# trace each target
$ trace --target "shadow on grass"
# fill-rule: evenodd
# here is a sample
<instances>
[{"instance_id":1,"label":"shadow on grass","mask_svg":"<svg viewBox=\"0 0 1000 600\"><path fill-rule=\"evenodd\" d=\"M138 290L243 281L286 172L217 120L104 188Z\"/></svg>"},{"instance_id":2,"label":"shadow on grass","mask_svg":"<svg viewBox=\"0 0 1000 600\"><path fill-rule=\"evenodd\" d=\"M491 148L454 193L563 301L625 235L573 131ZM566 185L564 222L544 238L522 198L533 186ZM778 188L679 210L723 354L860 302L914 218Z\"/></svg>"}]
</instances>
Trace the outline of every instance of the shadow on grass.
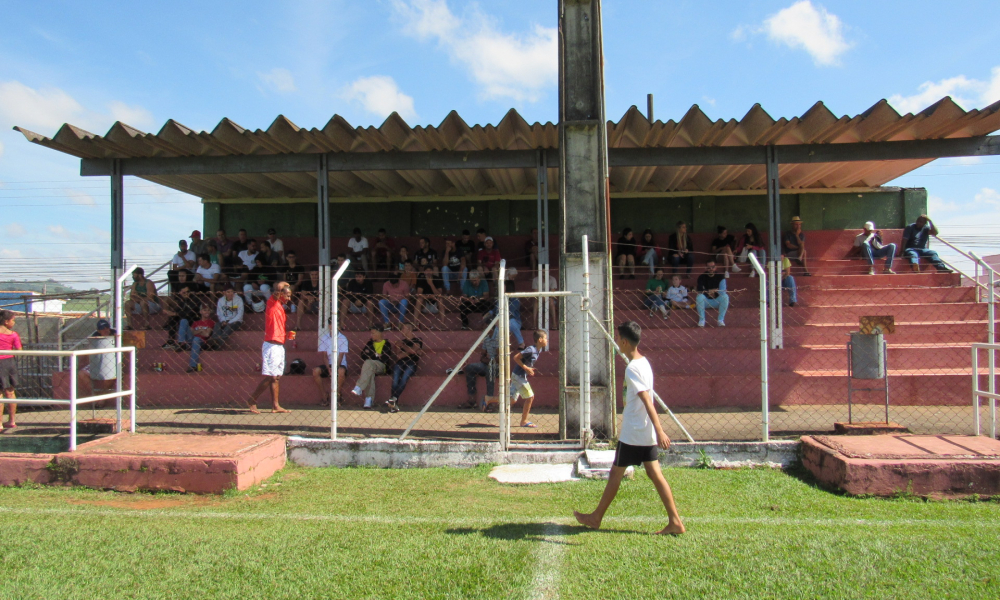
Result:
<instances>
[{"instance_id":1,"label":"shadow on grass","mask_svg":"<svg viewBox=\"0 0 1000 600\"><path fill-rule=\"evenodd\" d=\"M483 528L455 528L446 530L446 534L457 535L480 535L487 538L514 541L528 541L559 544L571 544L568 538L584 533L607 533L648 535L648 532L618 529L606 529L594 530L577 524L565 525L548 522L546 523L507 523L494 525Z\"/></svg>"}]
</instances>

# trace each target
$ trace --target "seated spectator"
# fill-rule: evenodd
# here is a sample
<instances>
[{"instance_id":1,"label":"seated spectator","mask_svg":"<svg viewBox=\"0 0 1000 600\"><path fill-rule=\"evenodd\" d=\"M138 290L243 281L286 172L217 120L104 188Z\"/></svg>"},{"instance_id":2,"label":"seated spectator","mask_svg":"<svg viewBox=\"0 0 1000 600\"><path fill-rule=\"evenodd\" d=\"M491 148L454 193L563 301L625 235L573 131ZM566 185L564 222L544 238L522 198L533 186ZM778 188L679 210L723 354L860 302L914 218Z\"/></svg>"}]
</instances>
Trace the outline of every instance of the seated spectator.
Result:
<instances>
[{"instance_id":1,"label":"seated spectator","mask_svg":"<svg viewBox=\"0 0 1000 600\"><path fill-rule=\"evenodd\" d=\"M555 298L546 298L549 308L550 319L549 324L550 329L558 329L558 303ZM526 310L533 311L537 317L535 325L535 329L541 329L543 324L538 322L541 317L539 313L538 307L540 303L537 302L538 298L528 299L533 303L531 307L526 307ZM549 275L548 280L548 289L545 291L559 291L559 283L553 275ZM538 287L540 282L539 277L533 277L531 287L532 291L539 291Z\"/></svg>"},{"instance_id":2,"label":"seated spectator","mask_svg":"<svg viewBox=\"0 0 1000 600\"><path fill-rule=\"evenodd\" d=\"M216 305L216 315L218 320L211 338L212 342L211 348L221 348L232 333L242 328L245 310L243 299L235 293L235 289L231 283L227 283L222 286L223 294L219 298Z\"/></svg>"},{"instance_id":3,"label":"seated spectator","mask_svg":"<svg viewBox=\"0 0 1000 600\"><path fill-rule=\"evenodd\" d=\"M456 243L456 249L460 254L463 263L462 267L465 273L477 266L476 261L478 250L477 244L472 238L468 229L462 231L461 237ZM466 274L463 275L462 283L466 278Z\"/></svg>"},{"instance_id":4,"label":"seated spectator","mask_svg":"<svg viewBox=\"0 0 1000 600\"><path fill-rule=\"evenodd\" d=\"M323 384L322 379L329 378L331 373L330 369L334 363L334 356L331 332L329 326L319 335L317 352L326 352L328 361L312 370L312 377L321 395L321 401L325 403L329 402L331 398L331 386ZM349 343L348 338L342 333L337 333L337 352L339 358L337 390L338 402L343 402L343 388L345 384L348 365Z\"/></svg>"},{"instance_id":5,"label":"seated spectator","mask_svg":"<svg viewBox=\"0 0 1000 600\"><path fill-rule=\"evenodd\" d=\"M419 241L419 250L415 253L414 260L417 273L423 273L425 269L429 267L433 269L436 275L438 272L438 257L437 252L430 247L430 240L426 237L422 237Z\"/></svg>"},{"instance_id":6,"label":"seated spectator","mask_svg":"<svg viewBox=\"0 0 1000 600\"><path fill-rule=\"evenodd\" d=\"M245 248L237 253L237 262L234 266L234 271L235 277L231 276L232 281L247 282L250 271L256 268L256 259L258 251L256 240L248 239ZM233 247L237 246L240 242L236 242Z\"/></svg>"},{"instance_id":7,"label":"seated spectator","mask_svg":"<svg viewBox=\"0 0 1000 600\"><path fill-rule=\"evenodd\" d=\"M148 319L150 315L160 313L162 306L156 290L156 286L153 282L146 279L142 268L136 268L133 272L133 282L129 291L128 299L123 306L124 312L128 319L130 329L150 329ZM141 327L135 327L133 322L136 315L142 315L145 325Z\"/></svg>"},{"instance_id":8,"label":"seated spectator","mask_svg":"<svg viewBox=\"0 0 1000 600\"><path fill-rule=\"evenodd\" d=\"M359 271L367 271L364 269L359 269L355 262L350 262L340 279L338 284L341 289L345 288L347 282L354 278L355 273ZM339 253L336 258L336 262L332 267L335 273L347 260L347 253Z\"/></svg>"},{"instance_id":9,"label":"seated spectator","mask_svg":"<svg viewBox=\"0 0 1000 600\"><path fill-rule=\"evenodd\" d=\"M296 299L299 292L308 290L300 290L300 286L308 279L306 268L302 265L298 263L297 254L294 250L288 250L286 254L286 264L278 268L279 277L276 279L288 282Z\"/></svg>"},{"instance_id":10,"label":"seated spectator","mask_svg":"<svg viewBox=\"0 0 1000 600\"><path fill-rule=\"evenodd\" d=\"M870 266L868 274L875 275L874 259L885 257L885 263L884 272L888 274L895 274L892 267L897 248L896 243L883 244L882 236L880 231L876 230L873 222L867 221L862 232L856 236L854 243L854 248L860 248L861 256L866 259Z\"/></svg>"},{"instance_id":11,"label":"seated spectator","mask_svg":"<svg viewBox=\"0 0 1000 600\"><path fill-rule=\"evenodd\" d=\"M198 371L199 360L203 347L213 334L216 324L212 317L213 311L211 305L205 304L199 307L199 318L193 322L183 318L179 323L177 335L178 346L184 350L190 350L189 366L186 372L190 373Z\"/></svg>"},{"instance_id":12,"label":"seated spectator","mask_svg":"<svg viewBox=\"0 0 1000 600\"><path fill-rule=\"evenodd\" d=\"M193 230L190 236L191 242L189 245L189 250L197 256L205 252L206 241L201 239L201 232L198 230Z\"/></svg>"},{"instance_id":13,"label":"seated spectator","mask_svg":"<svg viewBox=\"0 0 1000 600\"><path fill-rule=\"evenodd\" d=\"M716 273L716 264L714 259L709 259L704 273L698 277L697 286L696 306L699 318L698 327L705 327L705 307L718 309L718 317L717 324L721 327L725 326L724 320L729 304L725 277L721 274Z\"/></svg>"},{"instance_id":14,"label":"seated spectator","mask_svg":"<svg viewBox=\"0 0 1000 600\"><path fill-rule=\"evenodd\" d=\"M691 303L688 289L681 284L681 276L672 274L670 287L666 290L666 299L669 304L668 308L672 310L677 309L690 309L696 306Z\"/></svg>"},{"instance_id":15,"label":"seated spectator","mask_svg":"<svg viewBox=\"0 0 1000 600\"><path fill-rule=\"evenodd\" d=\"M728 277L730 270L735 273L741 270L736 264L734 251L736 244L734 236L728 234L728 229L721 225L717 227L717 236L711 241L710 253L722 267L726 277Z\"/></svg>"},{"instance_id":16,"label":"seated spectator","mask_svg":"<svg viewBox=\"0 0 1000 600\"><path fill-rule=\"evenodd\" d=\"M197 259L195 254L189 250L186 239L178 242L179 249L177 253L171 257L168 275L168 279L172 293L177 291L180 271L186 271L189 275L195 272Z\"/></svg>"},{"instance_id":17,"label":"seated spectator","mask_svg":"<svg viewBox=\"0 0 1000 600\"><path fill-rule=\"evenodd\" d=\"M419 276L414 287L416 304L412 322L415 326L422 314L440 315L442 322L447 311L442 280L428 265Z\"/></svg>"},{"instance_id":18,"label":"seated spectator","mask_svg":"<svg viewBox=\"0 0 1000 600\"><path fill-rule=\"evenodd\" d=\"M478 228L476 234L476 252L478 258L478 251L485 248L485 241L487 237L489 237L485 228Z\"/></svg>"},{"instance_id":19,"label":"seated spectator","mask_svg":"<svg viewBox=\"0 0 1000 600\"><path fill-rule=\"evenodd\" d=\"M248 276L247 281L254 291L259 292L262 297L266 298L270 297L270 291L275 281L277 267L266 265L262 257L262 253L258 253L255 259L255 268Z\"/></svg>"},{"instance_id":20,"label":"seated spectator","mask_svg":"<svg viewBox=\"0 0 1000 600\"><path fill-rule=\"evenodd\" d=\"M478 251L477 258L478 268L484 277L489 278L495 282L499 271L501 257L500 251L495 247L495 243L493 237L486 237L484 241L484 248Z\"/></svg>"},{"instance_id":21,"label":"seated spectator","mask_svg":"<svg viewBox=\"0 0 1000 600\"><path fill-rule=\"evenodd\" d=\"M495 392L495 383L498 373L498 328L494 328L482 343L482 351L478 362L470 362L464 367L464 371L466 379L468 399L466 404L458 406L460 408L475 408L479 405L484 411L488 404L497 403ZM481 403L477 401L477 383L476 379L479 375L485 378L486 384L486 394Z\"/></svg>"},{"instance_id":22,"label":"seated spectator","mask_svg":"<svg viewBox=\"0 0 1000 600\"><path fill-rule=\"evenodd\" d=\"M409 380L417 370L423 351L423 341L414 334L413 325L407 322L402 324L401 329L402 336L399 344L395 362L393 366L393 372L390 398L386 402L386 408L389 413L399 412L398 402Z\"/></svg>"},{"instance_id":23,"label":"seated spectator","mask_svg":"<svg viewBox=\"0 0 1000 600\"><path fill-rule=\"evenodd\" d=\"M912 270L916 273L920 271L919 259L923 258L929 260L938 272L951 273L953 272L940 258L937 252L928 248L929 237L939 235L936 227L926 214L921 214L916 221L905 228L902 235L903 256L910 261Z\"/></svg>"},{"instance_id":24,"label":"seated spectator","mask_svg":"<svg viewBox=\"0 0 1000 600\"><path fill-rule=\"evenodd\" d=\"M222 268L230 266L230 261L236 257L232 250L233 245L233 241L228 238L224 229L218 229L216 237L215 244L222 259L219 263Z\"/></svg>"},{"instance_id":25,"label":"seated spectator","mask_svg":"<svg viewBox=\"0 0 1000 600\"><path fill-rule=\"evenodd\" d=\"M182 320L186 320L191 323L197 320L200 314L200 303L197 297L192 293L189 285L181 285L176 293L171 294L162 311L168 318L164 326L168 337L166 343L160 348L168 350L180 350L178 339L178 330Z\"/></svg>"},{"instance_id":26,"label":"seated spectator","mask_svg":"<svg viewBox=\"0 0 1000 600\"><path fill-rule=\"evenodd\" d=\"M386 374L394 359L392 346L390 342L384 339L382 325L374 324L370 328L371 337L362 350L360 357L362 364L361 372L352 391L354 395L364 396L364 409L372 409L376 391L375 376Z\"/></svg>"},{"instance_id":27,"label":"seated spectator","mask_svg":"<svg viewBox=\"0 0 1000 600\"><path fill-rule=\"evenodd\" d=\"M648 308L651 316L656 310L666 320L669 316L668 301L666 295L668 284L664 277L663 269L656 269L652 278L648 280L645 291L644 305Z\"/></svg>"},{"instance_id":28,"label":"seated spectator","mask_svg":"<svg viewBox=\"0 0 1000 600\"><path fill-rule=\"evenodd\" d=\"M355 264L359 264L364 271L369 271L368 255L369 253L369 244L367 238L364 237L360 228L354 228L353 233L353 237L348 240L349 251L346 256Z\"/></svg>"},{"instance_id":29,"label":"seated spectator","mask_svg":"<svg viewBox=\"0 0 1000 600\"><path fill-rule=\"evenodd\" d=\"M802 229L802 221L800 217L794 216L791 220L791 231L784 233L783 246L783 252L787 258L794 260L800 263L803 269L803 276L812 276L807 267L807 253L805 243L805 235Z\"/></svg>"},{"instance_id":30,"label":"seated spectator","mask_svg":"<svg viewBox=\"0 0 1000 600\"><path fill-rule=\"evenodd\" d=\"M357 271L352 279L348 282L342 297L340 311L355 314L368 314L374 316L375 312L374 303L374 288L372 283L368 280L365 271Z\"/></svg>"},{"instance_id":31,"label":"seated spectator","mask_svg":"<svg viewBox=\"0 0 1000 600\"><path fill-rule=\"evenodd\" d=\"M400 278L404 282L409 286L411 290L415 287L418 279L417 267L414 261L405 265Z\"/></svg>"},{"instance_id":32,"label":"seated spectator","mask_svg":"<svg viewBox=\"0 0 1000 600\"><path fill-rule=\"evenodd\" d=\"M239 255L239 254L249 248L249 239L246 229L242 228L238 230L238 236L236 240L232 242L232 257L235 265Z\"/></svg>"},{"instance_id":33,"label":"seated spectator","mask_svg":"<svg viewBox=\"0 0 1000 600\"><path fill-rule=\"evenodd\" d=\"M402 272L405 270L405 266L412 263L412 258L409 253L407 246L401 246L398 251L396 259L396 270Z\"/></svg>"},{"instance_id":34,"label":"seated spectator","mask_svg":"<svg viewBox=\"0 0 1000 600\"><path fill-rule=\"evenodd\" d=\"M638 248L638 252L637 256L641 256L641 263L648 266L650 275L653 275L659 259L659 251L652 230L647 228L643 233Z\"/></svg>"},{"instance_id":35,"label":"seated spectator","mask_svg":"<svg viewBox=\"0 0 1000 600\"><path fill-rule=\"evenodd\" d=\"M384 228L380 228L375 239L371 243L371 264L373 269L377 270L383 265L386 270L393 270L395 247L394 241L388 237Z\"/></svg>"},{"instance_id":36,"label":"seated spectator","mask_svg":"<svg viewBox=\"0 0 1000 600\"><path fill-rule=\"evenodd\" d=\"M538 266L538 254L539 250L538 241L538 231L537 227L533 227L527 240L524 245L524 249L527 266L533 271L537 270Z\"/></svg>"},{"instance_id":37,"label":"seated spectator","mask_svg":"<svg viewBox=\"0 0 1000 600\"><path fill-rule=\"evenodd\" d=\"M673 268L672 273L677 274L682 263L687 266L686 275L690 276L692 272L695 260L693 245L693 241L687 231L686 223L682 221L678 221L676 225L676 231L669 236L667 252L669 261Z\"/></svg>"},{"instance_id":38,"label":"seated spectator","mask_svg":"<svg viewBox=\"0 0 1000 600\"><path fill-rule=\"evenodd\" d=\"M408 298L412 291L411 285L401 279L399 272L394 272L387 281L383 283L382 292L383 298L379 300L379 308L383 318L383 323L386 329L391 328L390 321L390 314L396 314L398 323L401 324L405 321L407 309L409 304Z\"/></svg>"},{"instance_id":39,"label":"seated spectator","mask_svg":"<svg viewBox=\"0 0 1000 600\"><path fill-rule=\"evenodd\" d=\"M298 286L299 291L296 303L291 306L291 310L296 313L296 329L301 328L301 323L302 315L308 313L318 313L319 274L318 270L313 269L307 272L307 276Z\"/></svg>"},{"instance_id":40,"label":"seated spectator","mask_svg":"<svg viewBox=\"0 0 1000 600\"><path fill-rule=\"evenodd\" d=\"M198 257L198 266L193 279L198 288L198 292L213 292L218 290L222 283L223 276L218 264L211 263L210 254L204 253Z\"/></svg>"},{"instance_id":41,"label":"seated spectator","mask_svg":"<svg viewBox=\"0 0 1000 600\"><path fill-rule=\"evenodd\" d=\"M464 266L463 255L458 249L454 240L448 239L445 242L445 249L442 258L442 265L441 270L443 285L446 292L450 292L451 288L451 284L454 280L460 285L467 277L468 269Z\"/></svg>"},{"instance_id":42,"label":"seated spectator","mask_svg":"<svg viewBox=\"0 0 1000 600\"><path fill-rule=\"evenodd\" d=\"M625 228L622 232L622 236L618 239L615 259L621 274L621 279L635 279L634 275L637 250L637 243L631 228Z\"/></svg>"},{"instance_id":43,"label":"seated spectator","mask_svg":"<svg viewBox=\"0 0 1000 600\"><path fill-rule=\"evenodd\" d=\"M744 263L748 262L748 253L753 252L756 256L762 267L766 264L766 242L763 236L759 232L755 225L751 222L746 224L744 233L740 238L735 250L739 262ZM756 271L751 268L749 274L750 277L756 277Z\"/></svg>"},{"instance_id":44,"label":"seated spectator","mask_svg":"<svg viewBox=\"0 0 1000 600\"><path fill-rule=\"evenodd\" d=\"M211 265L212 264L220 265L220 273L222 267L224 264L224 260L218 250L217 243L215 239L206 240L204 247L204 253L209 255Z\"/></svg>"},{"instance_id":45,"label":"seated spectator","mask_svg":"<svg viewBox=\"0 0 1000 600\"><path fill-rule=\"evenodd\" d=\"M488 312L490 308L489 299L489 287L486 281L482 280L482 275L478 269L471 270L468 278L462 285L462 294L460 298L459 311L462 324L462 330L470 330L468 318L470 314L477 313L484 314Z\"/></svg>"},{"instance_id":46,"label":"seated spectator","mask_svg":"<svg viewBox=\"0 0 1000 600\"><path fill-rule=\"evenodd\" d=\"M260 249L258 253L257 260L272 273L276 273L278 267L282 266L283 262L280 255L272 249L271 243L265 240L260 243Z\"/></svg>"},{"instance_id":47,"label":"seated spectator","mask_svg":"<svg viewBox=\"0 0 1000 600\"><path fill-rule=\"evenodd\" d=\"M797 288L795 280L791 273L791 261L782 254L781 275L781 284L783 289L789 289L789 307L795 307L797 303Z\"/></svg>"},{"instance_id":48,"label":"seated spectator","mask_svg":"<svg viewBox=\"0 0 1000 600\"><path fill-rule=\"evenodd\" d=\"M285 251L282 240L278 239L274 228L269 228L267 231L267 242L270 246L271 250L277 255L278 259L277 264L281 264L285 258Z\"/></svg>"}]
</instances>

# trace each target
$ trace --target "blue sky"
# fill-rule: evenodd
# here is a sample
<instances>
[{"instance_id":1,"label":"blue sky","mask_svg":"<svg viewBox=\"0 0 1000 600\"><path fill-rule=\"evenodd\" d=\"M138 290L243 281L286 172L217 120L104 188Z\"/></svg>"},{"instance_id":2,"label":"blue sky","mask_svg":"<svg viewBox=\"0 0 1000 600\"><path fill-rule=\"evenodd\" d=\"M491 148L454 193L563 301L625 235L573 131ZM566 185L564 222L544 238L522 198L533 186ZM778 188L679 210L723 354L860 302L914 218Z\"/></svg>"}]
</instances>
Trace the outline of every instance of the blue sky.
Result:
<instances>
[{"instance_id":1,"label":"blue sky","mask_svg":"<svg viewBox=\"0 0 1000 600\"><path fill-rule=\"evenodd\" d=\"M377 125L394 109L412 124L437 124L454 108L470 123L497 123L512 106L528 120L556 120L556 0L459 2L454 0L381 0L368 2L344 1L171 3L105 2L99 11L87 2L0 2L7 26L0 40L0 203L5 217L0 225L0 273L21 278L32 271L93 284L106 271L108 244L107 180L79 178L77 160L30 144L10 128L17 124L50 136L66 121L103 135L116 119L155 133L169 117L195 129L211 129L225 116L247 128L266 128L278 113L305 127L321 127L336 112L355 125ZM855 115L885 97L902 112L916 111L948 94L968 110L1000 100L1000 2L970 1L945 9L940 2L782 1L669 2L616 0L604 3L607 115L616 120L634 103L644 108L646 93L654 93L657 119L678 119L695 103L712 118L740 118L758 101L774 118L800 115L820 99L835 113ZM929 188L932 214L950 237L960 236L986 253L1000 252L1000 157L939 161L892 183ZM201 225L199 200L138 180L127 182L126 231L128 258L147 266L165 261L179 238Z\"/></svg>"}]
</instances>

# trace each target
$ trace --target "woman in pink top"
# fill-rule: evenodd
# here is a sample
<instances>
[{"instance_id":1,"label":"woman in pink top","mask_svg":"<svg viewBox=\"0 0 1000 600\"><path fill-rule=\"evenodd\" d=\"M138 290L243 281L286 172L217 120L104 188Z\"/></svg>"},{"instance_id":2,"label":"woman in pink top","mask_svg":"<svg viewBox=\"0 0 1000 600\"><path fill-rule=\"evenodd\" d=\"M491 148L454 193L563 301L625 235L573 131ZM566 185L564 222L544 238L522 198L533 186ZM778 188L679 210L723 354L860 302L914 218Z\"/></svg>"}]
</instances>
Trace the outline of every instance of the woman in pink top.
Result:
<instances>
[{"instance_id":1,"label":"woman in pink top","mask_svg":"<svg viewBox=\"0 0 1000 600\"><path fill-rule=\"evenodd\" d=\"M0 314L0 387L3 393L3 397L9 400L15 399L15 389L17 385L17 367L16 360L13 355L5 355L1 353L5 350L22 350L22 345L19 336L13 329L15 321L15 313L4 309ZM10 429L16 428L16 403L9 402L9 417L5 428ZM0 421L2 421L4 403L0 403Z\"/></svg>"}]
</instances>

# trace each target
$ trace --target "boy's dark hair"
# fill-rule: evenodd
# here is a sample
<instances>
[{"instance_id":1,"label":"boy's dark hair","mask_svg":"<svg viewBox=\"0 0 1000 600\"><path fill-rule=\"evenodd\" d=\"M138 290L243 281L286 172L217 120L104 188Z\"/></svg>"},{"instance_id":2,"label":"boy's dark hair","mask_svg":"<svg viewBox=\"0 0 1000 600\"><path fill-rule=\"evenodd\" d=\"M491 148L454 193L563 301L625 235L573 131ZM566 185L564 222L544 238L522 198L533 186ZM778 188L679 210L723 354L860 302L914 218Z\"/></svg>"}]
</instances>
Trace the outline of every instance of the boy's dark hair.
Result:
<instances>
[{"instance_id":1,"label":"boy's dark hair","mask_svg":"<svg viewBox=\"0 0 1000 600\"><path fill-rule=\"evenodd\" d=\"M247 230L243 228L242 228L238 230L238 234L240 232L247 233Z\"/></svg>"},{"instance_id":2,"label":"boy's dark hair","mask_svg":"<svg viewBox=\"0 0 1000 600\"><path fill-rule=\"evenodd\" d=\"M211 262L211 258L209 254L207 253L203 253L198 255L198 259L204 260L208 262Z\"/></svg>"},{"instance_id":3,"label":"boy's dark hair","mask_svg":"<svg viewBox=\"0 0 1000 600\"><path fill-rule=\"evenodd\" d=\"M353 230L353 234L361 234L362 232L360 228L356 227Z\"/></svg>"},{"instance_id":4,"label":"boy's dark hair","mask_svg":"<svg viewBox=\"0 0 1000 600\"><path fill-rule=\"evenodd\" d=\"M486 229L484 228L481 228L477 229L477 234L482 233L484 234L487 233Z\"/></svg>"},{"instance_id":5,"label":"boy's dark hair","mask_svg":"<svg viewBox=\"0 0 1000 600\"><path fill-rule=\"evenodd\" d=\"M638 346L641 340L641 326L634 321L628 321L618 326L618 332L621 337L633 345Z\"/></svg>"},{"instance_id":6,"label":"boy's dark hair","mask_svg":"<svg viewBox=\"0 0 1000 600\"><path fill-rule=\"evenodd\" d=\"M462 235L471 235L469 230L467 229L463 229L462 231Z\"/></svg>"},{"instance_id":7,"label":"boy's dark hair","mask_svg":"<svg viewBox=\"0 0 1000 600\"><path fill-rule=\"evenodd\" d=\"M683 220L676 222L676 227L679 227L686 224Z\"/></svg>"},{"instance_id":8,"label":"boy's dark hair","mask_svg":"<svg viewBox=\"0 0 1000 600\"><path fill-rule=\"evenodd\" d=\"M717 233L721 234L722 233L728 229L724 226L722 225L718 225L720 226L717 226Z\"/></svg>"},{"instance_id":9,"label":"boy's dark hair","mask_svg":"<svg viewBox=\"0 0 1000 600\"><path fill-rule=\"evenodd\" d=\"M296 256L297 258L297 253L293 250L290 250L286 251L286 257L291 256Z\"/></svg>"},{"instance_id":10,"label":"boy's dark hair","mask_svg":"<svg viewBox=\"0 0 1000 600\"><path fill-rule=\"evenodd\" d=\"M543 338L548 338L548 333L544 330L540 329L536 329L533 333L533 338L536 343Z\"/></svg>"},{"instance_id":11,"label":"boy's dark hair","mask_svg":"<svg viewBox=\"0 0 1000 600\"><path fill-rule=\"evenodd\" d=\"M376 322L377 323L372 323L370 327L369 326L369 331L375 331L384 332L384 328L383 325Z\"/></svg>"},{"instance_id":12,"label":"boy's dark hair","mask_svg":"<svg viewBox=\"0 0 1000 600\"><path fill-rule=\"evenodd\" d=\"M628 227L627 227L622 230L622 235L625 236L629 233L633 232L632 228Z\"/></svg>"},{"instance_id":13,"label":"boy's dark hair","mask_svg":"<svg viewBox=\"0 0 1000 600\"><path fill-rule=\"evenodd\" d=\"M136 274L143 276L144 276L145 273L143 268L139 267L136 267L138 268L134 269L133 273Z\"/></svg>"}]
</instances>

